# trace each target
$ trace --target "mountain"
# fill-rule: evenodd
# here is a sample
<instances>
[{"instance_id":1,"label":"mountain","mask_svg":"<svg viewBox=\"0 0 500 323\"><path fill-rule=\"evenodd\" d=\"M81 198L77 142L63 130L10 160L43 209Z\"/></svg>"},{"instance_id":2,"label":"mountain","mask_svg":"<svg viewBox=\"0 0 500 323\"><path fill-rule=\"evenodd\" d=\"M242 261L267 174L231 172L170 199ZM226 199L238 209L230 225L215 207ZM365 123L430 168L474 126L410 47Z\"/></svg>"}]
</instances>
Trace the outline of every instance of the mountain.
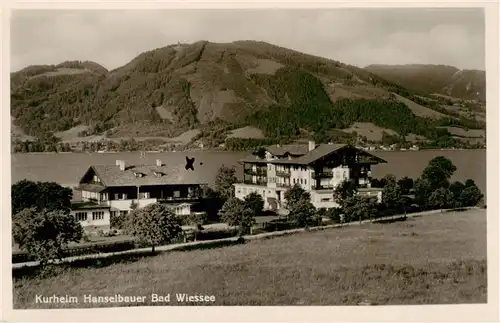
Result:
<instances>
[{"instance_id":1,"label":"mountain","mask_svg":"<svg viewBox=\"0 0 500 323\"><path fill-rule=\"evenodd\" d=\"M484 127L483 123L461 116L442 107L437 99L416 97L414 91L375 75L368 70L262 42L252 41L238 41L230 43L215 43L200 41L192 44L175 44L142 53L123 66L109 71L97 63L72 61L50 66L31 66L11 74L11 114L17 130L40 138L52 133L75 129L87 129L84 134L105 134L109 137L144 136L176 136L188 130L199 129L212 129L218 135L239 127L252 126L262 131L267 138L293 138L303 136L313 136L318 140L334 140L342 129L349 129L354 124L371 124L404 136L411 134L428 138L439 138L444 132L436 127L449 126L463 126L474 129Z\"/></svg>"},{"instance_id":2,"label":"mountain","mask_svg":"<svg viewBox=\"0 0 500 323\"><path fill-rule=\"evenodd\" d=\"M476 100L485 101L486 93L486 80L485 71L477 70L460 70L455 67L443 65L428 65L416 64L414 65L370 65L365 68L366 70L390 81L395 82L405 87L419 91L428 94L434 93L468 100Z\"/></svg>"}]
</instances>

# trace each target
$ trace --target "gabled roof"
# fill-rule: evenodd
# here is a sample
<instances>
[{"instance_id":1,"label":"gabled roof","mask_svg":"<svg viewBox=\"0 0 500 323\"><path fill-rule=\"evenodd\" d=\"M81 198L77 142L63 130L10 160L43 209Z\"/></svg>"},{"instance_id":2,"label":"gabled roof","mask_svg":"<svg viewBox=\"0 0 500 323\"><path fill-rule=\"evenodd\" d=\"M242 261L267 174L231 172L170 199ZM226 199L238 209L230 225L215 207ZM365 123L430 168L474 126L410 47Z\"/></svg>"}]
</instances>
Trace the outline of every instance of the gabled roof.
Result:
<instances>
[{"instance_id":1,"label":"gabled roof","mask_svg":"<svg viewBox=\"0 0 500 323\"><path fill-rule=\"evenodd\" d=\"M287 154L291 155L300 156L306 154L308 151L308 145L306 144L288 144L290 145L286 145L280 146L274 145L266 147L266 150L275 156L284 156Z\"/></svg>"},{"instance_id":2,"label":"gabled roof","mask_svg":"<svg viewBox=\"0 0 500 323\"><path fill-rule=\"evenodd\" d=\"M296 144L292 145L287 145L278 147L276 146L270 146L265 149L275 156L286 156L287 154L299 156L299 152L304 152L298 157L287 159L275 159L269 161L265 159L259 159L256 157L248 157L241 160L242 162L259 163L285 164L298 165L308 165L318 160L319 159L329 155L342 148L351 146L344 144L320 144L315 146L316 148L310 151L308 149L308 144ZM367 156L371 156L380 163L385 163L386 161L369 153L362 150L358 150Z\"/></svg>"},{"instance_id":3,"label":"gabled roof","mask_svg":"<svg viewBox=\"0 0 500 323\"><path fill-rule=\"evenodd\" d=\"M340 144L320 144L313 150L309 151L304 155L297 159L299 160L300 164L309 164L336 151L347 146L348 145Z\"/></svg>"},{"instance_id":4,"label":"gabled roof","mask_svg":"<svg viewBox=\"0 0 500 323\"><path fill-rule=\"evenodd\" d=\"M184 164L156 166L157 165L131 165L127 167L122 171L118 165L92 165L90 167L99 178L105 187L134 186L176 185L185 184L205 184L209 183L212 176L213 175L206 166L196 163L193 170L186 170ZM163 175L158 177L155 173Z\"/></svg>"}]
</instances>

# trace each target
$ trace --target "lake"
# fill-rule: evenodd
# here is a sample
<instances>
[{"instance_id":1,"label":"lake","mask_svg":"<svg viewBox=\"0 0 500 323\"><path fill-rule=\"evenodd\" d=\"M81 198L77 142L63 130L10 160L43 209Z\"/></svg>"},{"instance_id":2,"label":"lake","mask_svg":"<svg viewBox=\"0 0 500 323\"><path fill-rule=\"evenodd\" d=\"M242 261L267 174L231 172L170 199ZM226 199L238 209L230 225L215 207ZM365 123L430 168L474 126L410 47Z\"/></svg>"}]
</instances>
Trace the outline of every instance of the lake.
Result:
<instances>
[{"instance_id":1,"label":"lake","mask_svg":"<svg viewBox=\"0 0 500 323\"><path fill-rule=\"evenodd\" d=\"M218 152L197 151L191 152L148 153L142 159L139 152L111 153L58 153L11 154L12 172L12 183L25 179L36 181L54 181L64 185L76 185L89 166L93 164L109 164L114 165L116 160L120 159L132 164L155 164L156 159L160 159L167 164L185 164L185 157L195 157L197 162L203 162L206 168L213 171L213 183L218 168L223 164L227 166L236 166L238 177L242 177L242 166L238 164L238 160L247 155L249 152ZM431 159L437 156L444 156L450 159L457 168L452 180L463 181L470 178L474 180L484 194L486 190L486 150L432 150L410 151L383 151L371 152L375 155L387 161L388 163L375 166L372 170L373 177L381 178L387 174L392 174L399 178L406 176L416 179Z\"/></svg>"}]
</instances>

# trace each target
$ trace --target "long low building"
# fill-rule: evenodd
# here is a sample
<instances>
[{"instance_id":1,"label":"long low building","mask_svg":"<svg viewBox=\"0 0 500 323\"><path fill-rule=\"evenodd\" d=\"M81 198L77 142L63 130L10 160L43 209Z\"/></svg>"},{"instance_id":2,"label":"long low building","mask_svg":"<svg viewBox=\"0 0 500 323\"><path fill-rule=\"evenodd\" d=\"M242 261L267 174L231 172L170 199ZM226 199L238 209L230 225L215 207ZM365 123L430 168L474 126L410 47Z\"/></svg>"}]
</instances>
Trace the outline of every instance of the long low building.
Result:
<instances>
[{"instance_id":1,"label":"long low building","mask_svg":"<svg viewBox=\"0 0 500 323\"><path fill-rule=\"evenodd\" d=\"M179 215L188 215L192 212L191 208L193 204L199 202L202 196L202 187L207 184L207 172L201 164L196 166L192 169L185 169L183 165L165 165L158 159L155 165L128 165L122 160L117 160L115 165L91 165L82 177L76 189L81 196L81 200L73 203L71 212L82 225L87 228L109 227L111 217L125 215L133 209L134 205L140 208L158 202L167 203Z\"/></svg>"},{"instance_id":2,"label":"long low building","mask_svg":"<svg viewBox=\"0 0 500 323\"><path fill-rule=\"evenodd\" d=\"M376 197L381 202L381 189L371 187L371 166L382 163L386 163L386 161L367 152L349 145L337 144L316 144L313 140L308 143L270 146L260 153L255 153L240 161L243 165L243 182L234 184L235 196L241 199L253 192L260 194L263 198L265 208L278 211L284 208L285 202L284 193L294 185L298 185L311 194L311 202L317 208L332 208L340 206L334 199L333 194L336 187L345 180L354 180L360 195Z\"/></svg>"}]
</instances>

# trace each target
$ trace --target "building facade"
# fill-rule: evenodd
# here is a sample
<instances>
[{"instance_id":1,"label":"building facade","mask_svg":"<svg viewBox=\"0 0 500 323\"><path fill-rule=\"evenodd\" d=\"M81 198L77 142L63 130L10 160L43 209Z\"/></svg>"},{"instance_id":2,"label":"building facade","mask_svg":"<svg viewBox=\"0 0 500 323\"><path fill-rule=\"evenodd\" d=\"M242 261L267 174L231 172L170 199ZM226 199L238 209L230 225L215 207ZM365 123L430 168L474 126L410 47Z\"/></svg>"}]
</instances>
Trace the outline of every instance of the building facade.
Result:
<instances>
[{"instance_id":1,"label":"building facade","mask_svg":"<svg viewBox=\"0 0 500 323\"><path fill-rule=\"evenodd\" d=\"M76 190L81 194L81 201L73 204L72 213L84 227L97 226L109 226L111 217L115 216L126 215L135 207L141 208L154 203L159 202L168 204L177 215L189 215L193 204L200 201L202 194L202 187L206 184L200 174L204 170L186 170L180 165L173 167L162 164L161 160L157 160L155 165L131 165L127 166L123 160L117 160L115 165L91 165L82 177Z\"/></svg>"},{"instance_id":2,"label":"building facade","mask_svg":"<svg viewBox=\"0 0 500 323\"><path fill-rule=\"evenodd\" d=\"M280 145L266 147L259 155L255 154L242 160L243 168L243 182L235 184L235 196L241 199L253 192L260 194L263 198L266 209L278 210L283 208L285 202L284 193L294 185L298 185L311 194L311 203L317 208L333 208L339 206L333 198L334 189L345 180L354 180L360 195L377 197L381 201L381 189L371 187L371 166L385 161L367 152L348 145L326 144L317 145L312 140L306 144Z\"/></svg>"}]
</instances>

